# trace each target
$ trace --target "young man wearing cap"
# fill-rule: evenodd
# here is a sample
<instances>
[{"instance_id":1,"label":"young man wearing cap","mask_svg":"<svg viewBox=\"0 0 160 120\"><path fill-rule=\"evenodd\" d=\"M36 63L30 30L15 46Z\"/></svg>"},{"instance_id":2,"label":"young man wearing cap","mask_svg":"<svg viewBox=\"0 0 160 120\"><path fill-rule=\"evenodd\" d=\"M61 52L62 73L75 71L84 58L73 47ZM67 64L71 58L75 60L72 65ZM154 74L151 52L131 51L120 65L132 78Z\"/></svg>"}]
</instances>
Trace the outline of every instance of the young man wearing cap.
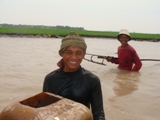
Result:
<instances>
[{"instance_id":1,"label":"young man wearing cap","mask_svg":"<svg viewBox=\"0 0 160 120\"><path fill-rule=\"evenodd\" d=\"M120 69L132 71L139 71L142 66L142 63L138 55L135 50L132 46L128 44L128 41L132 40L131 39L130 35L128 31L129 30L123 29L121 31L120 29L119 36L118 34L117 38L121 44L122 45L118 47L118 59L116 59L108 58L107 61L112 63L119 64L118 67Z\"/></svg>"},{"instance_id":2,"label":"young man wearing cap","mask_svg":"<svg viewBox=\"0 0 160 120\"><path fill-rule=\"evenodd\" d=\"M69 35L62 39L61 46L59 52L59 53L62 58L57 64L59 67L59 69L57 69L47 75L46 75L43 86L43 92L50 92L64 97L75 101L81 103L89 108L91 107L94 120L105 120L105 117L103 107L103 100L102 95L101 84L99 78L95 75L89 71L81 67L81 63L86 53L86 50L87 46L84 40L77 33L73 32L72 31Z\"/></svg>"}]
</instances>

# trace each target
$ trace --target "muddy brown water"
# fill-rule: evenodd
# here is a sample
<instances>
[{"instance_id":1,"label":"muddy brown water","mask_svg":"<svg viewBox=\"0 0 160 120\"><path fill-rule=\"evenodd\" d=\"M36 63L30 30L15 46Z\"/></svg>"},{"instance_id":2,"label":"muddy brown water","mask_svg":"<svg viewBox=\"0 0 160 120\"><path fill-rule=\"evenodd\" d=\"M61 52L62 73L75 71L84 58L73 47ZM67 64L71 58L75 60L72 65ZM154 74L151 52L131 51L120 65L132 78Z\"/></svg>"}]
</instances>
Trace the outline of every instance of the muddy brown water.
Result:
<instances>
[{"instance_id":1,"label":"muddy brown water","mask_svg":"<svg viewBox=\"0 0 160 120\"><path fill-rule=\"evenodd\" d=\"M106 117L110 120L160 120L160 62L152 61L143 61L143 66L139 72L130 72L117 69L117 65L105 62L106 66L100 65L83 60L81 65L95 74L100 78L102 86L103 97L104 107ZM29 97L41 92L44 78L46 74L58 68L56 64L60 57L58 51L60 46L61 38L36 38L0 37L0 112L5 107L14 102L23 100ZM86 38L85 39L88 46L87 53L90 53L104 55L117 56L117 47L121 44L115 39ZM135 48L141 59L160 59L160 42L151 42L133 41L128 42ZM101 62L98 58L94 57L94 60ZM86 58L90 58L87 54Z\"/></svg>"}]
</instances>

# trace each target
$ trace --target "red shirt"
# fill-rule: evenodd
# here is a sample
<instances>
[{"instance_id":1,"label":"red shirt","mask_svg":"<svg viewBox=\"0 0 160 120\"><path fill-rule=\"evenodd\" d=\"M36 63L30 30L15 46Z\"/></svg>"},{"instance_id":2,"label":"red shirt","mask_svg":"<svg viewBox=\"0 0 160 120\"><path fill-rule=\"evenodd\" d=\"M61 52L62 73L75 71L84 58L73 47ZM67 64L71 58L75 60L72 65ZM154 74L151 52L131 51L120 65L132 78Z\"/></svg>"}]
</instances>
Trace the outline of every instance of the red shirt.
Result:
<instances>
[{"instance_id":1,"label":"red shirt","mask_svg":"<svg viewBox=\"0 0 160 120\"><path fill-rule=\"evenodd\" d=\"M127 70L135 71L139 71L142 66L142 63L138 55L133 47L128 44L125 48L122 48L120 45L118 48L118 59L114 59L110 62L117 64L119 64L118 68L120 69Z\"/></svg>"}]
</instances>

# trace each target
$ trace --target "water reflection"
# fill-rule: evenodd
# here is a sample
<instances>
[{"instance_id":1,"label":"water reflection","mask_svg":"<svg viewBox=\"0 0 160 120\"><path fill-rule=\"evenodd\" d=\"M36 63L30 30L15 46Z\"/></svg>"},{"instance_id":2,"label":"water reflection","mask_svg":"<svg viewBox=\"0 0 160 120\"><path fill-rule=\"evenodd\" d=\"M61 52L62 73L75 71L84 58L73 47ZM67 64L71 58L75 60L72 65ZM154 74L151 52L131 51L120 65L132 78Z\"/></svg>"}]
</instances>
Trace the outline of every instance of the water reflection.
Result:
<instances>
[{"instance_id":1,"label":"water reflection","mask_svg":"<svg viewBox=\"0 0 160 120\"><path fill-rule=\"evenodd\" d=\"M121 97L122 96L128 95L132 93L136 90L138 90L137 82L139 82L140 73L138 72L132 72L121 70L120 69L116 75L116 80L115 78L114 82L116 86L113 87L113 89L116 95L117 96Z\"/></svg>"}]
</instances>

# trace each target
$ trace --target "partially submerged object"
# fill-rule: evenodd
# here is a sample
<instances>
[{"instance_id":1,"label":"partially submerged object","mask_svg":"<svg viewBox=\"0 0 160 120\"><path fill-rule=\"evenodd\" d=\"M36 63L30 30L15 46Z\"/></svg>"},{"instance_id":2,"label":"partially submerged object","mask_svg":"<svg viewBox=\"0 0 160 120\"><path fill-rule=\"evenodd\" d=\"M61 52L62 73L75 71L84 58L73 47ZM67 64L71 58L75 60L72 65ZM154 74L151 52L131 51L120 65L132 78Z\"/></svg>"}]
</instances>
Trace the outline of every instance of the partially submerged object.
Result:
<instances>
[{"instance_id":1,"label":"partially submerged object","mask_svg":"<svg viewBox=\"0 0 160 120\"><path fill-rule=\"evenodd\" d=\"M82 104L57 95L46 92L43 92L36 95L26 99L12 104L6 107L1 111L0 116L0 120L93 120L93 117L91 112L87 107Z\"/></svg>"}]
</instances>

